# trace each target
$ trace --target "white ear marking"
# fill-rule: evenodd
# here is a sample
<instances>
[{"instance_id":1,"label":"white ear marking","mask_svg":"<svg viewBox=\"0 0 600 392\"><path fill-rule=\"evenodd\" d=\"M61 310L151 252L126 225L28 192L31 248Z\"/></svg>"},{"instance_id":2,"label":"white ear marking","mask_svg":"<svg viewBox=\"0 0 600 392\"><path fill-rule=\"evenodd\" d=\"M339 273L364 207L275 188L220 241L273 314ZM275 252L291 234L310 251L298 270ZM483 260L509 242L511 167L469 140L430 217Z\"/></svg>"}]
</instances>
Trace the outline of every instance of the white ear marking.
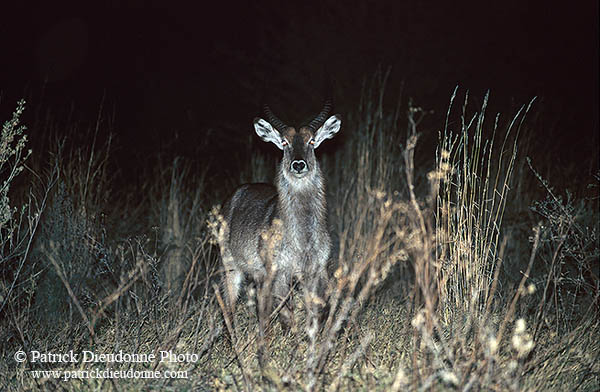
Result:
<instances>
[{"instance_id":1,"label":"white ear marking","mask_svg":"<svg viewBox=\"0 0 600 392\"><path fill-rule=\"evenodd\" d=\"M254 121L254 126L256 134L265 142L271 142L275 144L279 149L283 150L284 144L285 141L277 130L268 122L260 118L256 118Z\"/></svg>"},{"instance_id":2,"label":"white ear marking","mask_svg":"<svg viewBox=\"0 0 600 392\"><path fill-rule=\"evenodd\" d=\"M330 139L334 137L336 133L340 130L341 124L341 120L338 115L334 115L325 121L325 123L316 131L314 139L314 148L316 148L326 139Z\"/></svg>"}]
</instances>

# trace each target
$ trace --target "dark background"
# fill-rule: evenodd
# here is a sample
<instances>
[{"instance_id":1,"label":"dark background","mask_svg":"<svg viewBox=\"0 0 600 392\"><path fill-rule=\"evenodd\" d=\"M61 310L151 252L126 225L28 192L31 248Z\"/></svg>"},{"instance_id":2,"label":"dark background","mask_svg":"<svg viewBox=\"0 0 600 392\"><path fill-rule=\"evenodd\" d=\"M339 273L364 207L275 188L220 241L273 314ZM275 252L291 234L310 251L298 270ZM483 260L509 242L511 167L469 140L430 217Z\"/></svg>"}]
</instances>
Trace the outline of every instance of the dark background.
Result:
<instances>
[{"instance_id":1,"label":"dark background","mask_svg":"<svg viewBox=\"0 0 600 392\"><path fill-rule=\"evenodd\" d=\"M211 147L222 152L243 146L263 102L268 101L286 122L300 121L318 110L332 78L336 110L342 113L356 109L363 81L379 67L392 67L389 89L392 96L402 89L404 98L411 96L417 104L443 114L455 85L470 90L476 107L488 88L496 109L510 111L536 96L546 121L535 130L541 143L556 145L557 165L598 151L598 0L564 3L545 1L462 2L396 1L294 3L270 1L244 5L228 1L194 2L195 6L163 2L103 2L100 6L62 5L52 2L3 5L0 20L0 112L5 120L20 97L28 98L28 108L41 107L51 112L55 121L95 121L100 107L114 119L113 132L117 133L121 163L124 167L158 148L165 140L180 139L178 149L182 155L210 154Z\"/></svg>"}]
</instances>

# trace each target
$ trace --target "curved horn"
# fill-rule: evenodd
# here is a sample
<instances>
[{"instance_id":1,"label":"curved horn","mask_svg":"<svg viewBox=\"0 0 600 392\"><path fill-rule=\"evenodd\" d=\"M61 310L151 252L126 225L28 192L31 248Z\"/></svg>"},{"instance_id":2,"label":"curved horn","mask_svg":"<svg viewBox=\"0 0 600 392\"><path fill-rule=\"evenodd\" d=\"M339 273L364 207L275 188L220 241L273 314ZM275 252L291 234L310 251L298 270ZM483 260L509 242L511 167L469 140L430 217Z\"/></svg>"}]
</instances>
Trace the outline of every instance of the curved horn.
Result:
<instances>
[{"instance_id":1,"label":"curved horn","mask_svg":"<svg viewBox=\"0 0 600 392\"><path fill-rule=\"evenodd\" d=\"M319 114L308 124L308 127L314 131L318 130L323 124L327 119L328 114L331 110L332 105L330 99L328 99L325 103L323 108Z\"/></svg>"},{"instance_id":2,"label":"curved horn","mask_svg":"<svg viewBox=\"0 0 600 392\"><path fill-rule=\"evenodd\" d=\"M277 117L273 114L268 105L264 105L264 112L267 118L267 121L279 131L281 132L282 131L289 127L284 123Z\"/></svg>"}]
</instances>

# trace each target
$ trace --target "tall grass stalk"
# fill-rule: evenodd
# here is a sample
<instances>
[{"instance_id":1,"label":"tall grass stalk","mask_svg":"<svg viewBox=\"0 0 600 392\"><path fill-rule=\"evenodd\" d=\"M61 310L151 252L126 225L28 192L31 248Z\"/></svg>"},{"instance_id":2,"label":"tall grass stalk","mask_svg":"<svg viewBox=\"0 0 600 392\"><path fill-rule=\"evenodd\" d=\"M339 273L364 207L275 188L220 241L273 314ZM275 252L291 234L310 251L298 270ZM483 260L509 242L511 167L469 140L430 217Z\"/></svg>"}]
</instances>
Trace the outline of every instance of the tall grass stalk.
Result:
<instances>
[{"instance_id":1,"label":"tall grass stalk","mask_svg":"<svg viewBox=\"0 0 600 392\"><path fill-rule=\"evenodd\" d=\"M498 148L494 145L499 126L499 114L495 117L489 138L485 139L484 132L487 126L485 122L489 93L485 95L480 111L469 117L467 111L468 91L465 95L460 118L460 128L456 132L451 129L450 117L457 92L456 88L451 97L444 130L440 137L436 161L437 171L432 174L432 179L440 181L436 207L436 259L442 266L437 281L438 294L441 301L442 316L447 319L454 315L468 312L473 315L484 315L489 299L495 270L500 260L499 245L502 234L502 222L511 187L512 175L517 155L518 138L525 120L534 100L520 109L503 131L502 143Z\"/></svg>"}]
</instances>

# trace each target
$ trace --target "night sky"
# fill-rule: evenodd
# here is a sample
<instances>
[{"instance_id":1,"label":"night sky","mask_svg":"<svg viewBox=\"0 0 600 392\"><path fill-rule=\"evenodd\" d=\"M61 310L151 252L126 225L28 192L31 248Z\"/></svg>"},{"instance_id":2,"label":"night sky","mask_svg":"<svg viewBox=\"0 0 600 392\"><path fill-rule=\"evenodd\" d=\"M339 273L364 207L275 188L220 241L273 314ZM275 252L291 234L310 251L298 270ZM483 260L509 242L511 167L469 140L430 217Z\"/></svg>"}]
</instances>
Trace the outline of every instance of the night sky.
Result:
<instances>
[{"instance_id":1,"label":"night sky","mask_svg":"<svg viewBox=\"0 0 600 392\"><path fill-rule=\"evenodd\" d=\"M263 101L269 101L284 119L299 120L318 110L328 78L334 79L337 111L353 110L359 101L361 81L380 66L392 66L392 84L404 83L404 92L425 107L445 108L455 85L470 89L476 100L490 88L493 101L505 106L524 104L536 94L561 125L553 128L558 140L598 140L598 0L569 3L541 1L467 2L376 1L356 2L325 1L311 5L269 1L242 6L228 1L195 2L196 6L179 6L164 2L104 2L96 8L55 4L51 2L3 5L0 20L0 110L5 120L19 98L26 97L30 106L41 105L60 119L73 108L79 118L93 120L103 99L105 107L115 112L115 130L124 149L142 148L139 135L194 135L197 139L212 128L215 141L245 140Z\"/></svg>"}]
</instances>

